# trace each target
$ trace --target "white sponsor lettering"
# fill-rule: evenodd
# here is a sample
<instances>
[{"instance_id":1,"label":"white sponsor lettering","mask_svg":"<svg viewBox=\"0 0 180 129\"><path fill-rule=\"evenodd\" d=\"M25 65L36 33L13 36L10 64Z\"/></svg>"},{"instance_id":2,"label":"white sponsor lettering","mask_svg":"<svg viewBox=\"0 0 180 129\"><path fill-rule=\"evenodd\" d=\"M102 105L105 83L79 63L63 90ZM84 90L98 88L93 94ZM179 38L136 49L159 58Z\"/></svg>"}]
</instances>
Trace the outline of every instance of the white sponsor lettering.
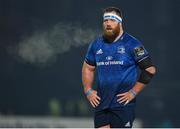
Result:
<instances>
[{"instance_id":1,"label":"white sponsor lettering","mask_svg":"<svg viewBox=\"0 0 180 129\"><path fill-rule=\"evenodd\" d=\"M104 65L104 62L97 62L97 66Z\"/></svg>"},{"instance_id":2,"label":"white sponsor lettering","mask_svg":"<svg viewBox=\"0 0 180 129\"><path fill-rule=\"evenodd\" d=\"M102 66L107 65L105 66L110 65L123 65L124 63L124 61L107 61L105 62L96 62L97 67L98 66Z\"/></svg>"}]
</instances>

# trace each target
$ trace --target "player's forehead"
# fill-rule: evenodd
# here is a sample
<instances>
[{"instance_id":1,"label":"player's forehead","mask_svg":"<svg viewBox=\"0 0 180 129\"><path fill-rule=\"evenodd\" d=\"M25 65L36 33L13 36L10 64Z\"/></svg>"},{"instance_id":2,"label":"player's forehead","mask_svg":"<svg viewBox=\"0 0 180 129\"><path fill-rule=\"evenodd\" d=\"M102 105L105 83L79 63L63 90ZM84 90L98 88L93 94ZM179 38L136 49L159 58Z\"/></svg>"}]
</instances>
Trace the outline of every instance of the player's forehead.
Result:
<instances>
[{"instance_id":1,"label":"player's forehead","mask_svg":"<svg viewBox=\"0 0 180 129\"><path fill-rule=\"evenodd\" d=\"M111 21L111 23L118 23L116 20L112 19L106 19L102 21L105 23L108 21Z\"/></svg>"},{"instance_id":2,"label":"player's forehead","mask_svg":"<svg viewBox=\"0 0 180 129\"><path fill-rule=\"evenodd\" d=\"M104 14L109 13L111 13L116 15L118 14L114 11L107 11L109 12L104 12Z\"/></svg>"}]
</instances>

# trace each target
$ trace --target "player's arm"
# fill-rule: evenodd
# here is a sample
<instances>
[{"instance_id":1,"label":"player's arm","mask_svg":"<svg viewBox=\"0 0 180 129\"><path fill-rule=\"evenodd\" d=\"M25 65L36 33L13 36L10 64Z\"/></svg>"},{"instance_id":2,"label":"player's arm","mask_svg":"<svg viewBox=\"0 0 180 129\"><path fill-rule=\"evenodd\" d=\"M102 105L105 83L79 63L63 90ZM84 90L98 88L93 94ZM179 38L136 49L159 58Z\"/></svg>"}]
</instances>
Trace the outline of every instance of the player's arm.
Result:
<instances>
[{"instance_id":1,"label":"player's arm","mask_svg":"<svg viewBox=\"0 0 180 129\"><path fill-rule=\"evenodd\" d=\"M90 65L85 62L83 63L82 72L82 81L84 89L84 93L86 94L87 98L93 107L95 107L99 105L100 98L97 96L97 91L93 90L92 87L94 79L95 70L95 66Z\"/></svg>"},{"instance_id":2,"label":"player's arm","mask_svg":"<svg viewBox=\"0 0 180 129\"><path fill-rule=\"evenodd\" d=\"M129 103L130 101L136 97L136 95L140 93L145 86L145 85L149 83L156 72L156 70L155 66L153 66L152 62L150 57L148 57L138 62L138 65L141 70L141 72L138 80L132 89L128 92L121 94L116 95L120 97L122 97L118 99L118 102L123 103L125 102L125 104Z\"/></svg>"},{"instance_id":3,"label":"player's arm","mask_svg":"<svg viewBox=\"0 0 180 129\"><path fill-rule=\"evenodd\" d=\"M138 63L139 67L141 70L141 72L138 80L132 90L132 92L134 92L135 97L137 93L138 94L139 94L145 86L145 85L149 83L156 72L156 70L155 65L154 67L151 61L150 57L145 58L147 59L141 61L141 62Z\"/></svg>"},{"instance_id":4,"label":"player's arm","mask_svg":"<svg viewBox=\"0 0 180 129\"><path fill-rule=\"evenodd\" d=\"M92 85L94 80L95 66L90 65L85 62L83 63L82 72L82 81L84 88L84 93L85 93L90 89L92 89Z\"/></svg>"}]
</instances>

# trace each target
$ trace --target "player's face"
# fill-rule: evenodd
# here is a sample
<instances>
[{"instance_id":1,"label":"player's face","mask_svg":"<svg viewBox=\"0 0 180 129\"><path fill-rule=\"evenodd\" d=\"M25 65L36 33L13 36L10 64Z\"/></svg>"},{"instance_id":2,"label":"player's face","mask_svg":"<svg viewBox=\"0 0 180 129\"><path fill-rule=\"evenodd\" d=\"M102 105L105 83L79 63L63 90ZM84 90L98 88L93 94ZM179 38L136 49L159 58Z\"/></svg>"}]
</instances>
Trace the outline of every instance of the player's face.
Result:
<instances>
[{"instance_id":1,"label":"player's face","mask_svg":"<svg viewBox=\"0 0 180 129\"><path fill-rule=\"evenodd\" d=\"M103 25L104 36L107 37L117 37L119 35L120 31L120 22L119 24L116 20L110 19L106 19L108 20L104 20Z\"/></svg>"}]
</instances>

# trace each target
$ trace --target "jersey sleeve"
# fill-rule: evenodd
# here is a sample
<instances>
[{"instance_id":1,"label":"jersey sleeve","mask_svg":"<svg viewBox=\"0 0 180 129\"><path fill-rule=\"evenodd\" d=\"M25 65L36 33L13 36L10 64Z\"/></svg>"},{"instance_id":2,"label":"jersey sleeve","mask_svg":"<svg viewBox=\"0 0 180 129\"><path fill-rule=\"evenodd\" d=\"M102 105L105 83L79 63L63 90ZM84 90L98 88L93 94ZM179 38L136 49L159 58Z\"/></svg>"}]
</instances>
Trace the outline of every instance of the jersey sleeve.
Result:
<instances>
[{"instance_id":1,"label":"jersey sleeve","mask_svg":"<svg viewBox=\"0 0 180 129\"><path fill-rule=\"evenodd\" d=\"M148 57L149 57L149 53L148 52L140 41L135 40L135 41L132 42L131 51L133 57L136 62L140 62Z\"/></svg>"},{"instance_id":2,"label":"jersey sleeve","mask_svg":"<svg viewBox=\"0 0 180 129\"><path fill-rule=\"evenodd\" d=\"M90 65L92 66L96 66L95 57L94 49L94 45L95 44L91 43L88 48L85 58L85 62Z\"/></svg>"}]
</instances>

